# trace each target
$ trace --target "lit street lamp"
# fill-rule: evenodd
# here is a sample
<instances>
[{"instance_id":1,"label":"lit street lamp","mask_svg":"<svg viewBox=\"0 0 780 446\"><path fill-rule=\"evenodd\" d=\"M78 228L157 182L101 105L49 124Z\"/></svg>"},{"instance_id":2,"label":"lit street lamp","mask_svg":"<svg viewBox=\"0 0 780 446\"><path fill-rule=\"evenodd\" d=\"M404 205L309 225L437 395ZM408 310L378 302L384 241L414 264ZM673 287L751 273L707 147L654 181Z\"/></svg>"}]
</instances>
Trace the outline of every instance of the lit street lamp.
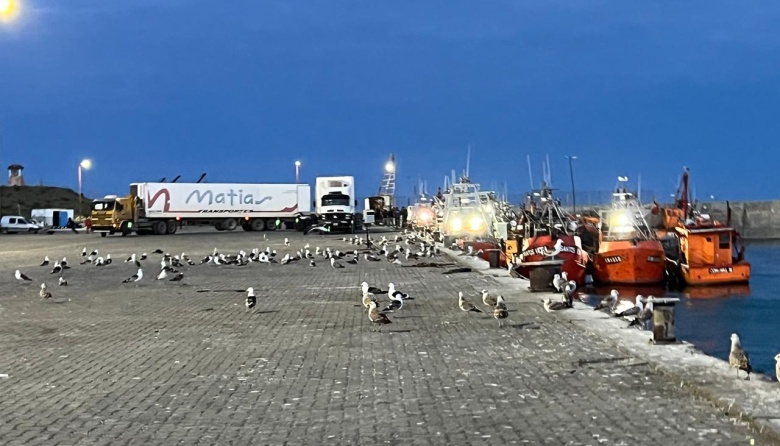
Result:
<instances>
[{"instance_id":1,"label":"lit street lamp","mask_svg":"<svg viewBox=\"0 0 780 446\"><path fill-rule=\"evenodd\" d=\"M92 164L90 159L84 159L79 163L78 168L78 175L79 197L79 215L83 217L82 199L83 195L82 188L82 170L89 170Z\"/></svg>"},{"instance_id":2,"label":"lit street lamp","mask_svg":"<svg viewBox=\"0 0 780 446\"><path fill-rule=\"evenodd\" d=\"M571 181L572 195L572 203L573 213L576 218L576 208L575 189L575 185L573 171L572 160L577 159L577 156L566 156L569 162L570 177Z\"/></svg>"},{"instance_id":3,"label":"lit street lamp","mask_svg":"<svg viewBox=\"0 0 780 446\"><path fill-rule=\"evenodd\" d=\"M296 160L294 164L295 166L295 175L296 183L300 183L299 176L299 169L301 165L301 162L297 160Z\"/></svg>"}]
</instances>

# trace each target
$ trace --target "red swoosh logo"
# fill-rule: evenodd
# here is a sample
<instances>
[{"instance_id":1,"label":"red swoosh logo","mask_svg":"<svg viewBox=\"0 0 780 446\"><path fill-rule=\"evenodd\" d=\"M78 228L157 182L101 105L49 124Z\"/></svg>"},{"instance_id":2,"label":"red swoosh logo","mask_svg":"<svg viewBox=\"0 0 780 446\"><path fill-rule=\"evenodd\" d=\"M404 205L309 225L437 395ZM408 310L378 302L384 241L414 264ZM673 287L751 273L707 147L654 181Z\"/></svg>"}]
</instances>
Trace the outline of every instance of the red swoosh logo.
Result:
<instances>
[{"instance_id":1,"label":"red swoosh logo","mask_svg":"<svg viewBox=\"0 0 780 446\"><path fill-rule=\"evenodd\" d=\"M149 193L147 191L148 203L148 208L152 208L157 200L161 195L165 195L165 201L163 209L163 212L168 212L170 208L170 196L169 192L166 188L162 188L153 196L149 196Z\"/></svg>"}]
</instances>

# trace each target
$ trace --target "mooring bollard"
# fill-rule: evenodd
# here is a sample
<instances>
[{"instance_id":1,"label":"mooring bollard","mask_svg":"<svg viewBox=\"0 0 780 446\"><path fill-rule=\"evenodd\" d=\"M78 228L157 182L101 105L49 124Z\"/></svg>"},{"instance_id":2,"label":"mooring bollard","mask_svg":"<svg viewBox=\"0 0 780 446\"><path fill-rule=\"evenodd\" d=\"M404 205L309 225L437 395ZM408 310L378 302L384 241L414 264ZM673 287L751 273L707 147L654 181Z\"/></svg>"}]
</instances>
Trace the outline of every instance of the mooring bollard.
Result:
<instances>
[{"instance_id":1,"label":"mooring bollard","mask_svg":"<svg viewBox=\"0 0 780 446\"><path fill-rule=\"evenodd\" d=\"M678 298L653 298L652 302L653 306L652 326L653 336L652 343L671 343L676 342L675 325L675 304L681 300ZM645 299L645 304L648 302Z\"/></svg>"}]
</instances>

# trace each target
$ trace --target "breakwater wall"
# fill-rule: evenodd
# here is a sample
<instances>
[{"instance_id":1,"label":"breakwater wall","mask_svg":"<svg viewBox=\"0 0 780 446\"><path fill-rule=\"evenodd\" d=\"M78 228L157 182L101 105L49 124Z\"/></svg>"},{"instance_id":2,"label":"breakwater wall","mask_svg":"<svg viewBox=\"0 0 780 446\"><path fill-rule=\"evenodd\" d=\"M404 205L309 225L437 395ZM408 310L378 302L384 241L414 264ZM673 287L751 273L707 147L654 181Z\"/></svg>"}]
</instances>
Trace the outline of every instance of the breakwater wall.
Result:
<instances>
[{"instance_id":1,"label":"breakwater wall","mask_svg":"<svg viewBox=\"0 0 780 446\"><path fill-rule=\"evenodd\" d=\"M737 229L745 240L780 239L780 201L772 200L770 201L755 201L729 202L728 205L731 209L731 225ZM709 214L712 219L725 223L727 219L727 205L725 201L716 201L712 202L699 202L698 207L702 213Z\"/></svg>"}]
</instances>

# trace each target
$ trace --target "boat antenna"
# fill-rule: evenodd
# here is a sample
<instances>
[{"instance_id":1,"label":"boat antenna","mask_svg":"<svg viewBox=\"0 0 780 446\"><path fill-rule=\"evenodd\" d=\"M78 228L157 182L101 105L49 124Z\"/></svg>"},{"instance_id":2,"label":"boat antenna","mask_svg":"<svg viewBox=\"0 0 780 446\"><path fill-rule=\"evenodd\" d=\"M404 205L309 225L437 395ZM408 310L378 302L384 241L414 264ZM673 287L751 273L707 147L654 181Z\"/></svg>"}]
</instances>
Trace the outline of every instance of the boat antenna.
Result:
<instances>
[{"instance_id":1,"label":"boat antenna","mask_svg":"<svg viewBox=\"0 0 780 446\"><path fill-rule=\"evenodd\" d=\"M638 173L637 194L637 202L638 200L641 204L641 173L642 172Z\"/></svg>"},{"instance_id":2,"label":"boat antenna","mask_svg":"<svg viewBox=\"0 0 780 446\"><path fill-rule=\"evenodd\" d=\"M529 175L530 185L532 190L534 187L533 178L531 164L531 160L530 155L527 155L527 160Z\"/></svg>"},{"instance_id":3,"label":"boat antenna","mask_svg":"<svg viewBox=\"0 0 780 446\"><path fill-rule=\"evenodd\" d=\"M549 157L549 153L547 154L546 155L546 168L547 170L546 181L548 185L552 185L551 176L551 169Z\"/></svg>"},{"instance_id":4,"label":"boat antenna","mask_svg":"<svg viewBox=\"0 0 780 446\"><path fill-rule=\"evenodd\" d=\"M467 157L466 164L465 177L468 178L469 178L470 158L471 149L471 145L469 144L467 148Z\"/></svg>"}]
</instances>

